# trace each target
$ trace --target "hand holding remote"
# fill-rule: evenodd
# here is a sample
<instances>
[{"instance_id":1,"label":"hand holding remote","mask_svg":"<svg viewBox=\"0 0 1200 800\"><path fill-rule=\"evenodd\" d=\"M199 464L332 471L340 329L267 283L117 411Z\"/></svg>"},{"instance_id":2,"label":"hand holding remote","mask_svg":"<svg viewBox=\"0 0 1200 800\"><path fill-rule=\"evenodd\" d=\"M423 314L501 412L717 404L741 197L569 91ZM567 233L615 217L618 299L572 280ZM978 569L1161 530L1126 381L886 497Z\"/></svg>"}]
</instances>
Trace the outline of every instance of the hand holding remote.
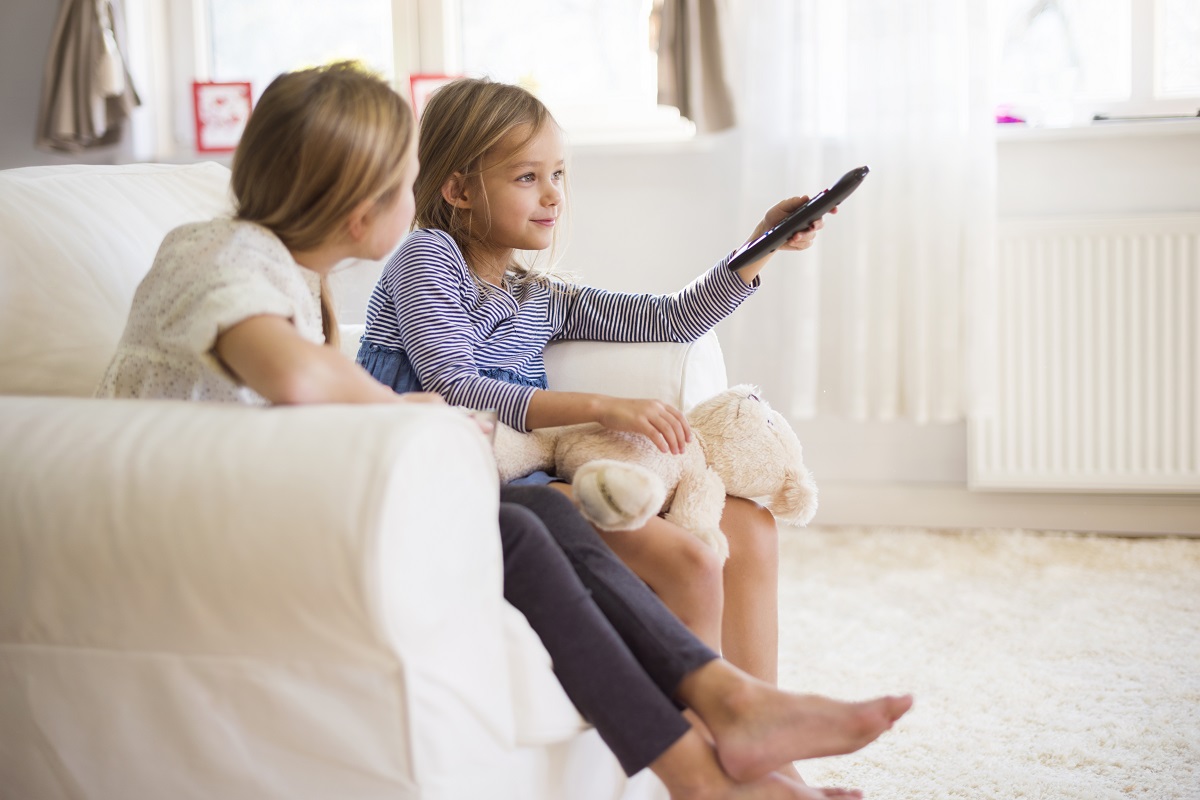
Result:
<instances>
[{"instance_id":1,"label":"hand holding remote","mask_svg":"<svg viewBox=\"0 0 1200 800\"><path fill-rule=\"evenodd\" d=\"M816 230L823 215L832 211L856 189L869 172L869 167L863 166L846 173L832 186L803 203L777 224L734 252L728 263L729 268L736 271L756 262L788 242L795 234L811 228Z\"/></svg>"}]
</instances>

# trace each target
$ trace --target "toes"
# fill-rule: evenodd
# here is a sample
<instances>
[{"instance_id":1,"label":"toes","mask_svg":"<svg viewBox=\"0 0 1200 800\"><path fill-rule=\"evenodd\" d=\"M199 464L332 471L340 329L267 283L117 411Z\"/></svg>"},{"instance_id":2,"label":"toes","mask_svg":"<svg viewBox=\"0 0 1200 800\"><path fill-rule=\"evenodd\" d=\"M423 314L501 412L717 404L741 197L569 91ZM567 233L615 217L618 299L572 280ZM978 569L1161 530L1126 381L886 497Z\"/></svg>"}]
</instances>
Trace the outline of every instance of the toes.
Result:
<instances>
[{"instance_id":1,"label":"toes","mask_svg":"<svg viewBox=\"0 0 1200 800\"><path fill-rule=\"evenodd\" d=\"M910 710L913 704L913 699L912 695L905 695L900 697L894 697L890 698L890 718L893 723Z\"/></svg>"}]
</instances>

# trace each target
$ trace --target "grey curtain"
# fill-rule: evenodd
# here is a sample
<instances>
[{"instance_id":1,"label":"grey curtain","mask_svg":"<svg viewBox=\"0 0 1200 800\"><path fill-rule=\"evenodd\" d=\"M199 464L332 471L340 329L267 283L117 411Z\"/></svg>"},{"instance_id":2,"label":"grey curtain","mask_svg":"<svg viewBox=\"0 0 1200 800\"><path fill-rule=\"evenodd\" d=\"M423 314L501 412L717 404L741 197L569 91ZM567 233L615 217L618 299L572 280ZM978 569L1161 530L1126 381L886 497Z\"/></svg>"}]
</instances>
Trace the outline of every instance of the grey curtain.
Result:
<instances>
[{"instance_id":1,"label":"grey curtain","mask_svg":"<svg viewBox=\"0 0 1200 800\"><path fill-rule=\"evenodd\" d=\"M74 152L118 142L131 109L140 104L119 45L119 11L113 0L63 0L45 66L36 142L39 148Z\"/></svg>"},{"instance_id":2,"label":"grey curtain","mask_svg":"<svg viewBox=\"0 0 1200 800\"><path fill-rule=\"evenodd\" d=\"M714 132L732 127L736 121L730 82L727 74L728 62L723 38L725 9L722 0L663 0L658 42L658 99L660 104L677 107L684 117L693 120L699 132Z\"/></svg>"}]
</instances>

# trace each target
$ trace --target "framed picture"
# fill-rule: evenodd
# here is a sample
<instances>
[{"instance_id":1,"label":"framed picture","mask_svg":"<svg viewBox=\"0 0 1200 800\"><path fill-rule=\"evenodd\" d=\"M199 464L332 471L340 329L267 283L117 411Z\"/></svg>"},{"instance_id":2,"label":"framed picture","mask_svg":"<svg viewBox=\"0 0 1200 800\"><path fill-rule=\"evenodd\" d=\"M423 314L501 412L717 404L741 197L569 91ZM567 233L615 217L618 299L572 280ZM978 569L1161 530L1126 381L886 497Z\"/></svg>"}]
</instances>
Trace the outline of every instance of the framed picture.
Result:
<instances>
[{"instance_id":1,"label":"framed picture","mask_svg":"<svg viewBox=\"0 0 1200 800\"><path fill-rule=\"evenodd\" d=\"M252 108L251 84L247 82L193 82L193 88L196 146L197 152L229 152L235 150Z\"/></svg>"},{"instance_id":2,"label":"framed picture","mask_svg":"<svg viewBox=\"0 0 1200 800\"><path fill-rule=\"evenodd\" d=\"M429 97L435 90L461 76L453 76L437 74L412 74L409 79L413 111L416 118L420 119L422 112Z\"/></svg>"}]
</instances>

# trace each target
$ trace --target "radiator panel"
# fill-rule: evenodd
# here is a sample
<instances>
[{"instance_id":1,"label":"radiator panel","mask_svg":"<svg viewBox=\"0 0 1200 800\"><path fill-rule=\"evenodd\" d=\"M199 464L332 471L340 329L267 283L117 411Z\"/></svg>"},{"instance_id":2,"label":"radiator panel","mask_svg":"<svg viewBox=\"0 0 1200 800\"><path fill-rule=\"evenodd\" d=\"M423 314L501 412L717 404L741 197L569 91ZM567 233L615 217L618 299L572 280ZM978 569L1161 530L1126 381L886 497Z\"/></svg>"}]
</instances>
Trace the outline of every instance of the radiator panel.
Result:
<instances>
[{"instance_id":1,"label":"radiator panel","mask_svg":"<svg viewBox=\"0 0 1200 800\"><path fill-rule=\"evenodd\" d=\"M1200 493L1200 215L1130 219L1027 220L1002 222L998 229L997 336L993 403L972 419L969 467L971 487L983 489Z\"/></svg>"}]
</instances>

